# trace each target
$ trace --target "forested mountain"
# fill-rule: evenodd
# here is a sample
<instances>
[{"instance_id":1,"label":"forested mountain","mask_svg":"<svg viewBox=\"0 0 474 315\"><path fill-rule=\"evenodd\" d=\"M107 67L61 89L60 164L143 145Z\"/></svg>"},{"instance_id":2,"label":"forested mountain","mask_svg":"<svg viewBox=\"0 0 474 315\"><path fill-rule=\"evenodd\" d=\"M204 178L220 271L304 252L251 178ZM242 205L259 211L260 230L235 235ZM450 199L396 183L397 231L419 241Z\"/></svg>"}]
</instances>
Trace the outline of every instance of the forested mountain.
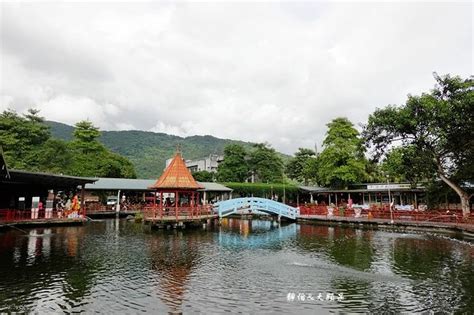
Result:
<instances>
[{"instance_id":1,"label":"forested mountain","mask_svg":"<svg viewBox=\"0 0 474 315\"><path fill-rule=\"evenodd\" d=\"M166 134L133 130L134 131L101 131L100 141L108 148L112 151L128 158L134 165L138 178L157 178L162 172L165 166L166 159L172 157L179 143L185 159L195 159L204 157L214 153L223 154L225 146L229 144L240 144L249 149L252 147L253 143L225 139L221 139L211 136L193 136L185 138ZM50 126L50 130L53 137L69 141L71 140L74 127L64 124L47 120L47 125Z\"/></svg>"}]
</instances>

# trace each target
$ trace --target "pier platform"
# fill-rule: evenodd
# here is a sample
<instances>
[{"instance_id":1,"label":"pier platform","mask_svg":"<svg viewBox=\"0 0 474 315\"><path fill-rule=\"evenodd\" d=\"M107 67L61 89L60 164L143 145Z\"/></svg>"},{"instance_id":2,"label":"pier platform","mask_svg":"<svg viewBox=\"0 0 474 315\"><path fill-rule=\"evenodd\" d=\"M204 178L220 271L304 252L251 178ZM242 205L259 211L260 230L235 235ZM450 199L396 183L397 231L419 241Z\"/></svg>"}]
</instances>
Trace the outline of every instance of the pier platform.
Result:
<instances>
[{"instance_id":1,"label":"pier platform","mask_svg":"<svg viewBox=\"0 0 474 315\"><path fill-rule=\"evenodd\" d=\"M49 219L42 219L20 220L4 221L0 221L0 229L3 229L13 227L32 227L30 228L39 227L55 226L68 225L81 225L88 220L84 218L53 218Z\"/></svg>"},{"instance_id":2,"label":"pier platform","mask_svg":"<svg viewBox=\"0 0 474 315\"><path fill-rule=\"evenodd\" d=\"M337 216L329 217L325 215L301 215L297 218L297 222L314 222L330 224L346 224L369 225L373 226L401 228L405 227L418 228L446 229L461 232L466 232L470 234L474 234L474 224L458 222L444 222L422 221L396 219L392 224L391 219L361 217L357 218L353 217L345 217Z\"/></svg>"}]
</instances>

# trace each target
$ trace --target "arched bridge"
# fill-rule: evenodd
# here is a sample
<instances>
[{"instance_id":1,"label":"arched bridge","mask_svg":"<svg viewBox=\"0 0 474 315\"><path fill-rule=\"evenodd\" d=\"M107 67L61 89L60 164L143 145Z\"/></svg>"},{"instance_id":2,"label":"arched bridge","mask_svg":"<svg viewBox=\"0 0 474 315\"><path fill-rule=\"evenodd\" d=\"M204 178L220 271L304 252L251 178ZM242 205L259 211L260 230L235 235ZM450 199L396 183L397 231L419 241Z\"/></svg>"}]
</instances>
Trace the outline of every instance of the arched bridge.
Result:
<instances>
[{"instance_id":1,"label":"arched bridge","mask_svg":"<svg viewBox=\"0 0 474 315\"><path fill-rule=\"evenodd\" d=\"M214 205L214 210L218 214L220 218L246 210L258 211L276 215L294 220L299 216L299 209L287 205L279 202L263 198L250 197L246 198L237 198L219 202Z\"/></svg>"}]
</instances>

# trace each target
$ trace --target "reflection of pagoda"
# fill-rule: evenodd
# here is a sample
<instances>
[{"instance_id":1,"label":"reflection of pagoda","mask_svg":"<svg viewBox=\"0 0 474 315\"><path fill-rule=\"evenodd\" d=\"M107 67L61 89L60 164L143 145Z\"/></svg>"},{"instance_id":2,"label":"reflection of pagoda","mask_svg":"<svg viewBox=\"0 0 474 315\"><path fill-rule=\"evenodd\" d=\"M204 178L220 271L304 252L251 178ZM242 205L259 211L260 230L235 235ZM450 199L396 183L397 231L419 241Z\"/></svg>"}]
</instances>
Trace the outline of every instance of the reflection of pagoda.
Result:
<instances>
[{"instance_id":1,"label":"reflection of pagoda","mask_svg":"<svg viewBox=\"0 0 474 315\"><path fill-rule=\"evenodd\" d=\"M150 256L153 270L155 271L156 279L159 284L158 288L159 297L170 309L170 313L181 313L181 308L185 295L192 270L196 268L200 261L200 249L204 243L212 241L213 234L189 233L184 234L178 233L173 233L151 238L149 247L151 251Z\"/></svg>"},{"instance_id":2,"label":"reflection of pagoda","mask_svg":"<svg viewBox=\"0 0 474 315\"><path fill-rule=\"evenodd\" d=\"M152 219L158 218L176 221L194 219L199 219L203 212L203 207L200 206L198 189L203 189L204 187L197 183L190 172L187 168L179 151L177 152L171 162L160 177L153 186L148 188L154 189L159 198L158 204L155 197L154 202ZM148 216L145 220L150 218Z\"/></svg>"}]
</instances>

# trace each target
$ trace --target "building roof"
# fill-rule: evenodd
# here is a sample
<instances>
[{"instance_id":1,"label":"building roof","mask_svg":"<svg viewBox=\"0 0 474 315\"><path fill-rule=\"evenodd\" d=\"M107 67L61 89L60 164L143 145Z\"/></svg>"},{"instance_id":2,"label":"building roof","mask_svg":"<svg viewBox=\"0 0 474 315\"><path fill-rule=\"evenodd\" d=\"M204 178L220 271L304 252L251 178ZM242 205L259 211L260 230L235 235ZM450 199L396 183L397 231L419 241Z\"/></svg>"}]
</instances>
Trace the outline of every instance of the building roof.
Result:
<instances>
[{"instance_id":1,"label":"building roof","mask_svg":"<svg viewBox=\"0 0 474 315\"><path fill-rule=\"evenodd\" d=\"M84 185L88 183L93 183L97 179L91 178L69 176L38 172L32 172L20 170L9 169L10 179L5 179L1 178L0 181L8 184L29 185L38 186L50 189L59 189L76 188L77 186Z\"/></svg>"},{"instance_id":2,"label":"building roof","mask_svg":"<svg viewBox=\"0 0 474 315\"><path fill-rule=\"evenodd\" d=\"M199 191L203 191L222 192L230 192L234 190L230 188L218 183L212 182L197 182L204 187L203 189L199 189Z\"/></svg>"},{"instance_id":3,"label":"building roof","mask_svg":"<svg viewBox=\"0 0 474 315\"><path fill-rule=\"evenodd\" d=\"M152 189L147 188L151 186L155 183L155 180L149 179L138 179L116 178L97 178L96 183L86 184L86 190L111 190L109 191L117 190L140 191L152 191Z\"/></svg>"},{"instance_id":4,"label":"building roof","mask_svg":"<svg viewBox=\"0 0 474 315\"><path fill-rule=\"evenodd\" d=\"M100 190L113 191L117 190L132 191L154 191L154 188L149 188L157 181L148 179L137 179L115 178L96 178L96 183L86 184L85 189L88 190ZM196 182L204 188L198 190L198 191L217 192L230 192L233 190L221 184L210 182Z\"/></svg>"},{"instance_id":5,"label":"building roof","mask_svg":"<svg viewBox=\"0 0 474 315\"><path fill-rule=\"evenodd\" d=\"M155 189L187 189L192 190L203 189L204 187L198 184L193 177L191 173L186 166L180 153L178 151L171 162L164 171L163 173L154 185L150 186L150 188Z\"/></svg>"},{"instance_id":6,"label":"building roof","mask_svg":"<svg viewBox=\"0 0 474 315\"><path fill-rule=\"evenodd\" d=\"M300 189L304 191L312 193L323 192L327 190L328 189L324 187L314 186L299 186Z\"/></svg>"},{"instance_id":7,"label":"building roof","mask_svg":"<svg viewBox=\"0 0 474 315\"><path fill-rule=\"evenodd\" d=\"M322 194L329 193L358 193L356 192L362 193L375 192L388 191L390 188L390 191L411 192L417 192L425 190L423 186L411 187L411 185L406 183L364 183L360 184L355 184L353 188L345 189L331 188L315 186L298 186L302 191L310 193L318 193Z\"/></svg>"}]
</instances>

